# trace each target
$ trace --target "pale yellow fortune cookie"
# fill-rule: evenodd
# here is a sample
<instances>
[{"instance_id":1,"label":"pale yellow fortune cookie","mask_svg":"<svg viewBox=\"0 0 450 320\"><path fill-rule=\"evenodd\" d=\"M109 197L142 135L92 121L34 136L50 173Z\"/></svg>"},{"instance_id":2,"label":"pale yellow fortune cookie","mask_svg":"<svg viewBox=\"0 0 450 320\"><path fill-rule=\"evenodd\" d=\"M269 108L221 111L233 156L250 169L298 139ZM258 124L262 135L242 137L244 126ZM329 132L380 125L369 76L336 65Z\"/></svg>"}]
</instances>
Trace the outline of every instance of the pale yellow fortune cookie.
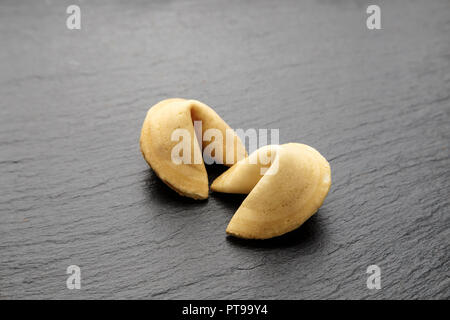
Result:
<instances>
[{"instance_id":1,"label":"pale yellow fortune cookie","mask_svg":"<svg viewBox=\"0 0 450 320\"><path fill-rule=\"evenodd\" d=\"M290 143L278 146L268 146L260 148L245 159L241 160L216 179L210 188L216 192L249 194L245 199L232 218L226 230L228 234L241 238L252 239L266 239L282 235L295 229L301 225L317 211L322 204L331 186L331 173L329 163L318 151L307 145L295 143Z\"/></svg>"},{"instance_id":2,"label":"pale yellow fortune cookie","mask_svg":"<svg viewBox=\"0 0 450 320\"><path fill-rule=\"evenodd\" d=\"M230 166L247 156L245 149L238 137L218 114L207 105L198 101L175 98L161 101L149 109L142 128L140 140L141 151L146 161L163 182L181 195L197 199L207 199L209 193L207 172L204 165L200 144L204 148L211 143L220 143L217 141L203 141L203 133L209 129L215 129L224 137L221 144L219 153L214 156L221 159L222 163ZM179 141L173 137L174 131L182 129L189 134L190 145L189 163L173 161L173 153ZM194 121L201 121L202 137L197 138L194 128ZM232 132L230 140L227 144L227 130Z\"/></svg>"}]
</instances>

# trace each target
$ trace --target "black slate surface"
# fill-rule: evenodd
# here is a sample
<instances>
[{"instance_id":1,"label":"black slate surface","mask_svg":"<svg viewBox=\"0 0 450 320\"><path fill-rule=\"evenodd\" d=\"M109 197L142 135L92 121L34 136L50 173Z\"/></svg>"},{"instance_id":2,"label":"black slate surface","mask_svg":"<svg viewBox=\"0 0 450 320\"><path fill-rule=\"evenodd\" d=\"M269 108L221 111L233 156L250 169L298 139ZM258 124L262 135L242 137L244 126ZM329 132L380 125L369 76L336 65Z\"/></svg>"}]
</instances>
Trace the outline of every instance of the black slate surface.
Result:
<instances>
[{"instance_id":1,"label":"black slate surface","mask_svg":"<svg viewBox=\"0 0 450 320\"><path fill-rule=\"evenodd\" d=\"M1 1L0 6L0 177L0 298L157 298L266 298L285 299L449 298L450 116L450 1L375 1L382 9L382 30L370 31L365 27L367 1L47 1ZM167 97L195 98L209 104L234 128L280 128L280 142L303 142L316 148L331 162L333 186L321 210L298 230L272 241L252 242L226 237L224 228L244 197L212 193L208 201L198 202L179 197L158 180L141 157L138 144L141 125L148 107ZM76 31L66 29L66 7L78 3L82 12L82 30ZM66 289L66 268L73 263L82 267L82 290ZM382 290L368 290L366 268L373 263L381 267ZM208 168L211 179L225 170L221 165Z\"/></svg>"}]
</instances>

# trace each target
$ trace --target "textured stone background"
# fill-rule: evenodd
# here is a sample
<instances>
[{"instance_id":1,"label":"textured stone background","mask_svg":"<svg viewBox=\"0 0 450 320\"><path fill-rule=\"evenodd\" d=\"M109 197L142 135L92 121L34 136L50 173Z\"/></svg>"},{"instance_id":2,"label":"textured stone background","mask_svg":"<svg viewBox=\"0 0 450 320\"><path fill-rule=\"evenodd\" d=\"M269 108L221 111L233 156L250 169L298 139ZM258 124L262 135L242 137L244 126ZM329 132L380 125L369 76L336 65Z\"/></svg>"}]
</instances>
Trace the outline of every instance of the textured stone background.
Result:
<instances>
[{"instance_id":1,"label":"textured stone background","mask_svg":"<svg viewBox=\"0 0 450 320\"><path fill-rule=\"evenodd\" d=\"M381 6L383 31L368 31L365 25L367 2L322 0L294 1L76 1L1 1L0 5L0 195L0 298L219 298L341 298L450 298L449 258L450 154L450 1L371 1ZM192 97L210 104L233 128L280 128L280 143L296 141L314 146L331 162L333 186L321 210L298 230L273 241L249 242L226 237L224 228L244 197L212 194L208 201L197 202L179 197L157 179L140 155L138 144L141 125L148 107L165 97ZM82 9L82 30L73 32L65 28L66 6L76 3ZM366 288L366 268L373 263L382 268L382 290L371 291ZM73 263L82 268L82 290L66 290L66 268ZM211 179L224 171L224 167L214 166L209 169Z\"/></svg>"}]
</instances>

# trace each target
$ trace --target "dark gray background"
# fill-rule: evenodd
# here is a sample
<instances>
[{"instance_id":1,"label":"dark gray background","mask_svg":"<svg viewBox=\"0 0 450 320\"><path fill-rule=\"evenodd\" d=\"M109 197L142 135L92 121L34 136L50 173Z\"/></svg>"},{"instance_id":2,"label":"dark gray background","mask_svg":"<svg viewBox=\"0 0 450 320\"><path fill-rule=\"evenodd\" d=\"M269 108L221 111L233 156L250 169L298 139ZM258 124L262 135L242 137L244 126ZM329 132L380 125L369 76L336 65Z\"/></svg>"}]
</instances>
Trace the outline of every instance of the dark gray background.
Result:
<instances>
[{"instance_id":1,"label":"dark gray background","mask_svg":"<svg viewBox=\"0 0 450 320\"><path fill-rule=\"evenodd\" d=\"M372 32L366 28L366 1L306 1L11 1L0 2L0 165L0 298L221 298L341 298L449 298L450 88L450 1L371 1L382 6L382 30ZM179 197L156 178L139 153L138 138L147 109L159 100L170 97L196 98L210 105L234 128L280 128L280 142L303 142L316 148L331 162L333 186L321 210L299 229L281 238L262 242L242 241L225 236L226 225L244 197L212 193L208 201L198 202ZM67 5L79 4L82 11L82 30L73 32L65 27ZM382 269L382 290L369 291L366 286L366 268L375 263ZM82 269L82 290L67 290L65 269L73 263ZM221 165L208 168L211 179L225 170Z\"/></svg>"}]
</instances>

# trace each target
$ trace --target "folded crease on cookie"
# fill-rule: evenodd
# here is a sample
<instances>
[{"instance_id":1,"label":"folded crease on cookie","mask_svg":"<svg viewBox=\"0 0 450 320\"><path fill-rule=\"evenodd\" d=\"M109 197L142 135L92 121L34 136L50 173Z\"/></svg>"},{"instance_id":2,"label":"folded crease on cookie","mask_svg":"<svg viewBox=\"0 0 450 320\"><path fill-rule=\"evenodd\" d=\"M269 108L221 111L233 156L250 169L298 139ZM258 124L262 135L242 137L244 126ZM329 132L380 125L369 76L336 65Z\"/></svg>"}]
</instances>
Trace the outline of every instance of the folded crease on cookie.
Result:
<instances>
[{"instance_id":1,"label":"folded crease on cookie","mask_svg":"<svg viewBox=\"0 0 450 320\"><path fill-rule=\"evenodd\" d=\"M282 235L295 229L301 225L317 211L322 204L331 186L331 170L328 162L318 151L307 145L295 143L290 143L282 145L272 145L263 147L252 153L249 157L239 161L215 180L211 185L211 189L216 192L248 194L243 202L231 219L226 230L227 234L246 239L266 239Z\"/></svg>"},{"instance_id":2,"label":"folded crease on cookie","mask_svg":"<svg viewBox=\"0 0 450 320\"><path fill-rule=\"evenodd\" d=\"M205 104L196 100L190 100L175 98L161 101L149 109L142 128L140 140L141 151L146 161L162 181L181 195L197 199L207 199L209 194L208 178L202 155L202 149L212 144L221 144L214 155L216 161L230 166L247 156L245 148L239 138L223 119L211 108ZM181 138L188 139L190 150L187 161L181 163L173 160L173 153ZM203 134L209 129L218 130L223 137L229 137L231 131L231 143L225 138L221 141L204 141ZM201 122L201 132L196 132L193 124L197 121ZM177 131L182 130L177 137ZM188 136L183 136L184 132Z\"/></svg>"}]
</instances>

